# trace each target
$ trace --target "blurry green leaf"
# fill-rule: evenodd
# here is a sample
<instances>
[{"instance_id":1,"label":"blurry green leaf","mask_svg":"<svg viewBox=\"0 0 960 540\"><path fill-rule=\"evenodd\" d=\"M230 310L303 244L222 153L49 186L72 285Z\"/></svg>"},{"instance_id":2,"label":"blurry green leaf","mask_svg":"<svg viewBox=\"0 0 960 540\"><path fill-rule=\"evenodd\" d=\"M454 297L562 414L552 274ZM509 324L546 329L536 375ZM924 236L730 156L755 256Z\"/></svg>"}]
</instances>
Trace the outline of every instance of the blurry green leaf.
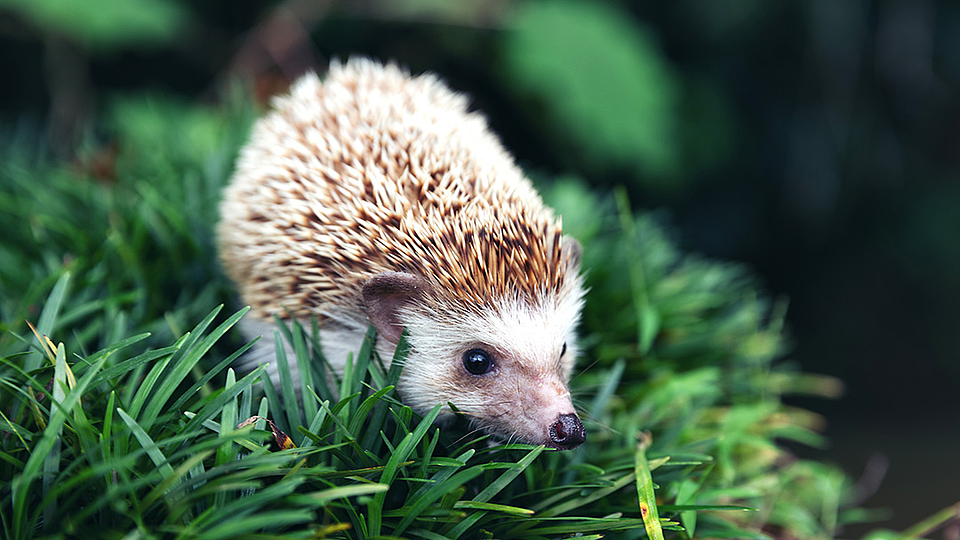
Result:
<instances>
[{"instance_id":1,"label":"blurry green leaf","mask_svg":"<svg viewBox=\"0 0 960 540\"><path fill-rule=\"evenodd\" d=\"M677 82L662 56L651 33L638 22L612 4L565 0L522 3L512 15L512 31L505 43L504 50L511 83L542 101L560 133L567 137L594 168L626 168L651 174L645 180L658 181L675 172L679 164L679 151L676 139L675 113Z\"/></svg>"},{"instance_id":2,"label":"blurry green leaf","mask_svg":"<svg viewBox=\"0 0 960 540\"><path fill-rule=\"evenodd\" d=\"M678 491L676 499L678 505L684 505L694 500L694 496L699 487L699 483L686 479L681 482ZM696 511L691 509L682 511L680 515L680 520L688 534L692 537L694 535L696 526Z\"/></svg>"},{"instance_id":3,"label":"blurry green leaf","mask_svg":"<svg viewBox=\"0 0 960 540\"><path fill-rule=\"evenodd\" d=\"M898 532L890 530L882 529L872 531L865 536L863 540L902 540L903 536Z\"/></svg>"},{"instance_id":4,"label":"blurry green leaf","mask_svg":"<svg viewBox=\"0 0 960 540\"><path fill-rule=\"evenodd\" d=\"M562 216L563 232L575 238L583 244L588 242L599 233L602 222L597 213L596 195L590 191L584 182L572 177L564 177L553 180L548 186L539 186L546 202Z\"/></svg>"},{"instance_id":5,"label":"blurry green leaf","mask_svg":"<svg viewBox=\"0 0 960 540\"><path fill-rule=\"evenodd\" d=\"M217 153L228 135L229 127L224 125L222 116L214 109L194 107L169 96L161 95L116 97L110 100L109 106L112 126L134 160L146 160L147 164L158 168L160 175L189 164L202 163ZM247 135L243 129L241 137Z\"/></svg>"},{"instance_id":6,"label":"blurry green leaf","mask_svg":"<svg viewBox=\"0 0 960 540\"><path fill-rule=\"evenodd\" d=\"M648 306L642 306L639 310L639 349L644 354L648 353L659 330L661 319L657 310Z\"/></svg>"},{"instance_id":7,"label":"blurry green leaf","mask_svg":"<svg viewBox=\"0 0 960 540\"><path fill-rule=\"evenodd\" d=\"M180 4L171 0L0 0L0 8L11 9L29 20L45 33L66 35L92 47L111 48L129 44L150 44L166 42L178 37L179 32L188 20L189 12Z\"/></svg>"}]
</instances>

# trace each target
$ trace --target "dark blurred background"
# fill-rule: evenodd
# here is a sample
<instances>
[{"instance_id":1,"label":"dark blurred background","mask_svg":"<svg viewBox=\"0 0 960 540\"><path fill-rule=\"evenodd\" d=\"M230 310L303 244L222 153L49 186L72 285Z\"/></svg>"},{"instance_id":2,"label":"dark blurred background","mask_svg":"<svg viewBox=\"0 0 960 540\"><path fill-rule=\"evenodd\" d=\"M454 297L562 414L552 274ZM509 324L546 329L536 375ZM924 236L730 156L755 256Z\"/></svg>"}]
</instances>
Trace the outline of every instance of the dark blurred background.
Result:
<instances>
[{"instance_id":1,"label":"dark blurred background","mask_svg":"<svg viewBox=\"0 0 960 540\"><path fill-rule=\"evenodd\" d=\"M835 462L867 485L884 478L866 505L894 510L885 526L899 530L960 499L960 36L960 2L924 0L750 0L449 2L442 0L323 1L129 0L0 0L0 112L3 129L39 125L55 155L70 160L76 148L93 140L110 145L110 132L96 121L113 96L144 93L172 95L185 102L223 104L236 88L247 88L261 103L307 69L324 70L331 59L360 54L401 63L415 72L434 71L469 95L523 166L537 176L575 176L602 190L625 185L636 208L667 209L686 250L753 265L771 293L790 298L789 320L795 359L805 370L835 375L846 383L846 392L838 401L794 400L826 417L829 448L797 450L807 456Z\"/></svg>"}]
</instances>

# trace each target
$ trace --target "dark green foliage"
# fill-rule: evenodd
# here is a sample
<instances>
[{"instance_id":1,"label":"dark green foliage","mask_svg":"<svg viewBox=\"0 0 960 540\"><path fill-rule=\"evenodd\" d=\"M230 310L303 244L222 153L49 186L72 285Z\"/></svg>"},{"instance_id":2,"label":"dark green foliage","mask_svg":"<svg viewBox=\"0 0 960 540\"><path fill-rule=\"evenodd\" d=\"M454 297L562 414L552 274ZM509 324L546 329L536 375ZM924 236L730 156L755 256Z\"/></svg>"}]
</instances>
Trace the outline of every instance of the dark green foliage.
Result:
<instances>
[{"instance_id":1,"label":"dark green foliage","mask_svg":"<svg viewBox=\"0 0 960 540\"><path fill-rule=\"evenodd\" d=\"M504 48L509 73L504 82L517 88L519 94L534 97L545 106L555 145L583 159L592 170L619 169L645 173L638 176L648 182L659 182L661 188L676 180L679 163L676 118L679 81L664 61L652 34L613 5L579 0L523 3L516 11L511 22L517 27L508 36Z\"/></svg>"},{"instance_id":2,"label":"dark green foliage","mask_svg":"<svg viewBox=\"0 0 960 540\"><path fill-rule=\"evenodd\" d=\"M498 446L456 424L440 428L432 424L437 408L423 420L399 402L393 388L399 376L399 361L386 370L367 342L341 379L331 377L314 343L317 328L277 328L294 346L296 359L280 354L279 363L297 364L304 376L299 390L286 378L274 389L261 371L235 375L228 365L247 348L229 332L244 310L227 317L216 304L229 299L229 286L217 269L211 234L216 200L252 115L138 100L114 104L116 148L108 175L93 175L89 166L24 158L36 150L26 142L8 146L0 174L0 198L5 206L0 243L0 360L0 530L4 538L63 537L120 538L125 536L203 538L272 537L391 538L580 538L703 537L831 537L842 520L844 475L825 465L793 459L776 444L778 438L817 444L813 417L781 404L782 393L797 390L828 394L835 382L798 374L776 361L786 350L781 329L784 305L764 298L745 268L684 256L652 216L632 215L623 196L607 201L570 180L543 187L545 196L565 217L566 229L582 240L590 290L583 331L587 351L573 385L590 435L582 449L567 453L520 445ZM276 442L266 418L292 439L295 449ZM33 321L50 343L34 338L24 322Z\"/></svg>"},{"instance_id":3,"label":"dark green foliage","mask_svg":"<svg viewBox=\"0 0 960 540\"><path fill-rule=\"evenodd\" d=\"M81 3L70 0L4 0L3 7L19 15L32 25L52 34L60 34L96 51L111 52L124 46L146 47L172 42L191 20L190 12L178 2L171 0L86 0Z\"/></svg>"}]
</instances>

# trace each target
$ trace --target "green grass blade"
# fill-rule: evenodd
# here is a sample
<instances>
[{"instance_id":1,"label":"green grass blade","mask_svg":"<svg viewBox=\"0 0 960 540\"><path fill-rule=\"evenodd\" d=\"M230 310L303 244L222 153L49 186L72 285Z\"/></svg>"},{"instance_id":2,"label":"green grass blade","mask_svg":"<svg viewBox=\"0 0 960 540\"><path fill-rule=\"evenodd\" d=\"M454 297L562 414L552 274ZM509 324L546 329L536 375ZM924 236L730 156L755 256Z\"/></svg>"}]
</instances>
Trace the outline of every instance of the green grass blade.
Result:
<instances>
[{"instance_id":1,"label":"green grass blade","mask_svg":"<svg viewBox=\"0 0 960 540\"><path fill-rule=\"evenodd\" d=\"M485 470L480 466L476 466L456 473L449 478L436 484L429 489L412 504L404 517L394 530L394 534L399 535L431 504L448 493L459 488L469 481L482 474Z\"/></svg>"},{"instance_id":2,"label":"green grass blade","mask_svg":"<svg viewBox=\"0 0 960 540\"><path fill-rule=\"evenodd\" d=\"M380 482L384 484L390 485L398 471L399 464L407 460L440 412L442 405L437 405L430 411L413 432L406 435L391 455L381 475ZM382 515L383 505L385 501L386 493L378 493L368 507L369 511L368 520L368 529L371 536L379 536L382 526Z\"/></svg>"},{"instance_id":3,"label":"green grass blade","mask_svg":"<svg viewBox=\"0 0 960 540\"><path fill-rule=\"evenodd\" d=\"M286 526L307 523L313 520L313 511L309 509L295 509L291 510L276 510L238 518L227 521L200 533L195 536L191 534L188 536L199 540L219 540L245 537L246 535L281 526Z\"/></svg>"},{"instance_id":4,"label":"green grass blade","mask_svg":"<svg viewBox=\"0 0 960 540\"><path fill-rule=\"evenodd\" d=\"M182 434L188 434L199 431L205 421L211 419L222 410L226 403L255 382L258 377L264 372L266 366L260 366L248 374L240 380L233 386L225 390L203 406L192 419L190 419L180 432Z\"/></svg>"},{"instance_id":5,"label":"green grass blade","mask_svg":"<svg viewBox=\"0 0 960 540\"><path fill-rule=\"evenodd\" d=\"M396 387L410 348L405 329L401 334L388 371L380 387L392 386ZM368 429L361 440L362 447L374 453L379 454L383 446L379 429ZM389 409L384 402L375 406L370 418L369 426L383 426ZM368 366L368 372L372 375L381 368L372 362Z\"/></svg>"},{"instance_id":6,"label":"green grass blade","mask_svg":"<svg viewBox=\"0 0 960 540\"><path fill-rule=\"evenodd\" d=\"M129 406L130 411L129 414L135 418L140 416L140 412L149 399L153 392L155 386L168 365L178 355L175 353L172 355L160 357L160 361L155 363L137 389ZM178 344L189 339L189 334L182 337Z\"/></svg>"},{"instance_id":7,"label":"green grass blade","mask_svg":"<svg viewBox=\"0 0 960 540\"><path fill-rule=\"evenodd\" d=\"M611 485L604 488L598 489L587 495L580 497L576 496L570 500L559 504L551 504L541 511L542 503L532 506L538 513L538 517L547 517L560 516L575 509L588 505L593 502L608 496L627 485L636 477L632 470L630 473L620 477ZM579 488L568 489L568 494L573 495L579 494L580 490Z\"/></svg>"},{"instance_id":8,"label":"green grass blade","mask_svg":"<svg viewBox=\"0 0 960 540\"><path fill-rule=\"evenodd\" d=\"M27 520L27 502L31 485L40 474L41 469L45 463L46 456L50 452L59 436L62 427L67 417L67 412L74 407L102 366L106 359L101 359L90 367L74 388L65 396L60 407L51 408L50 419L40 439L35 446L20 475L14 478L10 486L11 491L12 511L11 519L15 538L22 538L28 527Z\"/></svg>"},{"instance_id":9,"label":"green grass blade","mask_svg":"<svg viewBox=\"0 0 960 540\"><path fill-rule=\"evenodd\" d=\"M545 450L544 445L533 449L516 464L508 464L509 468L496 479L485 487L471 502L478 504L484 504L499 493L533 463L536 458ZM476 507L479 511L472 514L447 532L449 536L456 538L470 530L478 520L488 513L486 508Z\"/></svg>"},{"instance_id":10,"label":"green grass blade","mask_svg":"<svg viewBox=\"0 0 960 540\"><path fill-rule=\"evenodd\" d=\"M356 496L375 494L385 492L389 489L388 485L380 483L373 483L371 484L361 484L337 487L312 493L306 495L313 504L322 505L332 500L341 499Z\"/></svg>"},{"instance_id":11,"label":"green grass blade","mask_svg":"<svg viewBox=\"0 0 960 540\"><path fill-rule=\"evenodd\" d=\"M248 418L253 414L251 414L253 399L253 386L246 388L240 395L239 404L237 411L237 421L240 422Z\"/></svg>"},{"instance_id":12,"label":"green grass blade","mask_svg":"<svg viewBox=\"0 0 960 540\"><path fill-rule=\"evenodd\" d=\"M135 335L126 338L108 341L109 345L103 349L98 351L87 358L87 362L92 362L98 360L102 357L108 357L116 351L142 341L148 338L152 335L149 331Z\"/></svg>"},{"instance_id":13,"label":"green grass blade","mask_svg":"<svg viewBox=\"0 0 960 540\"><path fill-rule=\"evenodd\" d=\"M263 388L265 397L268 403L269 410L275 411L274 416L272 419L279 429L285 432L290 431L285 415L279 413L278 411L282 411L282 404L272 380L264 369L261 376L261 387Z\"/></svg>"},{"instance_id":14,"label":"green grass blade","mask_svg":"<svg viewBox=\"0 0 960 540\"><path fill-rule=\"evenodd\" d=\"M951 505L939 511L908 528L899 538L902 540L912 540L928 534L952 520L960 519L960 502Z\"/></svg>"},{"instance_id":15,"label":"green grass blade","mask_svg":"<svg viewBox=\"0 0 960 540\"><path fill-rule=\"evenodd\" d=\"M234 430L238 423L237 416L237 408L236 397L226 401L221 410L221 417L219 435L220 439L227 439ZM227 442L218 448L216 456L216 465L226 464L235 459L236 455L232 442ZM227 374L224 389L228 390L236 384L236 377L232 368L227 370Z\"/></svg>"},{"instance_id":16,"label":"green grass blade","mask_svg":"<svg viewBox=\"0 0 960 540\"><path fill-rule=\"evenodd\" d=\"M545 446L539 446L531 451L514 466L512 466L507 470L496 480L487 486L476 496L472 500L475 502L486 502L490 500L525 470L544 450Z\"/></svg>"},{"instance_id":17,"label":"green grass blade","mask_svg":"<svg viewBox=\"0 0 960 540\"><path fill-rule=\"evenodd\" d=\"M644 525L644 520L635 518L594 518L583 516L568 518L575 523L562 525L553 525L531 529L522 537L527 539L528 535L536 535L542 537L557 535L565 535L589 533L600 531L625 530L639 528Z\"/></svg>"},{"instance_id":18,"label":"green grass blade","mask_svg":"<svg viewBox=\"0 0 960 540\"><path fill-rule=\"evenodd\" d=\"M189 472L215 452L211 450L206 451L198 452L191 456L174 470L174 473L155 486L143 499L143 507L148 508L160 498L170 491L178 481L182 481Z\"/></svg>"},{"instance_id":19,"label":"green grass blade","mask_svg":"<svg viewBox=\"0 0 960 540\"><path fill-rule=\"evenodd\" d=\"M239 357L255 344L257 339L247 343L209 370L180 395L174 403L170 405L169 410L178 410L198 391L206 384L230 365Z\"/></svg>"},{"instance_id":20,"label":"green grass blade","mask_svg":"<svg viewBox=\"0 0 960 540\"><path fill-rule=\"evenodd\" d=\"M164 379L144 411L140 421L149 428L158 416L168 405L169 399L188 376L193 368L201 359L227 331L235 325L250 308L244 307L215 328L210 334L198 341L195 347L190 347L174 365L172 370ZM214 308L204 321L212 321L223 307L221 305Z\"/></svg>"},{"instance_id":21,"label":"green grass blade","mask_svg":"<svg viewBox=\"0 0 960 540\"><path fill-rule=\"evenodd\" d=\"M317 413L310 421L310 425L307 429L307 431L314 434L318 434L323 423L327 418L327 414L330 410L330 402L326 400L319 402L320 407L317 407ZM304 446L310 446L310 441L304 440Z\"/></svg>"},{"instance_id":22,"label":"green grass blade","mask_svg":"<svg viewBox=\"0 0 960 540\"><path fill-rule=\"evenodd\" d=\"M376 339L376 329L371 325L367 330L363 339L360 349L355 358L354 373L358 375L352 379L355 387L340 395L345 395L359 391L361 394L361 400L366 398L367 387L362 386L363 378L367 372L373 356L373 344ZM354 413L357 406L355 402L350 405L350 414Z\"/></svg>"},{"instance_id":23,"label":"green grass blade","mask_svg":"<svg viewBox=\"0 0 960 540\"><path fill-rule=\"evenodd\" d=\"M323 396L330 397L335 395L327 381L336 381L337 377L325 356L324 356L320 339L320 327L318 319L314 315L310 322L311 324L309 338L309 342L312 362L309 364L312 372L312 378L316 386L316 392Z\"/></svg>"},{"instance_id":24,"label":"green grass blade","mask_svg":"<svg viewBox=\"0 0 960 540\"><path fill-rule=\"evenodd\" d=\"M451 537L431 531L423 529L415 528L410 528L406 531L408 535L412 535L421 538L425 540L451 540L456 537Z\"/></svg>"},{"instance_id":25,"label":"green grass blade","mask_svg":"<svg viewBox=\"0 0 960 540\"><path fill-rule=\"evenodd\" d=\"M293 433L295 429L305 423L301 417L300 410L296 405L298 403L290 372L288 359L279 330L274 330L275 355L277 366L277 372L279 376L284 408L274 410L284 410L286 413L288 428L287 434ZM296 441L298 445L302 441Z\"/></svg>"},{"instance_id":26,"label":"green grass blade","mask_svg":"<svg viewBox=\"0 0 960 540\"><path fill-rule=\"evenodd\" d=\"M307 348L302 326L294 320L292 332L294 349L296 362L301 384L300 395L303 397L307 396L309 391L316 388L313 378L314 371L309 365L311 360ZM303 412L306 424L316 416L318 409L317 402L307 399L302 399Z\"/></svg>"},{"instance_id":27,"label":"green grass blade","mask_svg":"<svg viewBox=\"0 0 960 540\"><path fill-rule=\"evenodd\" d=\"M417 499L424 495L433 485L446 480L459 470L466 466L468 460L476 453L471 448L459 456L455 459L445 459L439 458L434 460L435 465L440 464L442 468L438 471L416 491L407 497L412 500ZM427 478L425 474L419 478ZM423 466L420 471L424 471ZM452 506L452 502L447 506Z\"/></svg>"},{"instance_id":28,"label":"green grass blade","mask_svg":"<svg viewBox=\"0 0 960 540\"><path fill-rule=\"evenodd\" d=\"M588 412L588 418L600 418L602 414L618 386L626 368L626 362L623 358L619 358L604 378L604 384L596 394L591 402Z\"/></svg>"},{"instance_id":29,"label":"green grass blade","mask_svg":"<svg viewBox=\"0 0 960 540\"><path fill-rule=\"evenodd\" d=\"M61 448L62 424L50 449L44 459L42 483L43 498L48 501L43 510L44 522L48 528L53 521L53 515L56 508L54 500L48 500L48 494L59 472ZM55 404L60 405L65 399L67 387L67 370L64 347L62 343L57 345L52 393L52 398ZM66 412L58 407L51 407L51 415Z\"/></svg>"},{"instance_id":30,"label":"green grass blade","mask_svg":"<svg viewBox=\"0 0 960 540\"><path fill-rule=\"evenodd\" d=\"M399 380L404 365L410 351L410 344L408 338L408 333L405 328L399 338L391 364L387 374L386 384L396 386Z\"/></svg>"},{"instance_id":31,"label":"green grass blade","mask_svg":"<svg viewBox=\"0 0 960 540\"><path fill-rule=\"evenodd\" d=\"M45 301L36 327L37 333L41 336L50 336L53 332L54 326L66 296L71 277L71 273L65 270L56 283ZM31 372L41 367L43 354L37 351L31 351L24 360L24 371Z\"/></svg>"},{"instance_id":32,"label":"green grass blade","mask_svg":"<svg viewBox=\"0 0 960 540\"><path fill-rule=\"evenodd\" d=\"M635 454L635 474L639 508L648 537L652 540L663 540L663 533L659 517L651 474L645 451L649 441L649 437L645 437L638 445Z\"/></svg>"},{"instance_id":33,"label":"green grass blade","mask_svg":"<svg viewBox=\"0 0 960 540\"><path fill-rule=\"evenodd\" d=\"M478 502L474 500L461 500L454 503L454 508L465 508L492 511L521 516L526 516L533 515L534 511L530 509L498 504L482 502Z\"/></svg>"},{"instance_id":34,"label":"green grass blade","mask_svg":"<svg viewBox=\"0 0 960 540\"><path fill-rule=\"evenodd\" d=\"M104 369L93 384L95 386L104 382L115 379L141 366L167 356L169 356L176 352L178 348L175 345L154 350L148 351L129 359ZM150 334L141 334L145 336Z\"/></svg>"},{"instance_id":35,"label":"green grass blade","mask_svg":"<svg viewBox=\"0 0 960 540\"><path fill-rule=\"evenodd\" d=\"M349 433L359 433L362 425L372 408L380 402L381 398L394 389L394 386L388 386L379 390L365 399L351 416L348 426Z\"/></svg>"},{"instance_id":36,"label":"green grass blade","mask_svg":"<svg viewBox=\"0 0 960 540\"><path fill-rule=\"evenodd\" d=\"M160 471L163 477L167 478L174 473L173 468L154 441L136 421L133 417L120 408L116 411L126 424L151 460Z\"/></svg>"}]
</instances>

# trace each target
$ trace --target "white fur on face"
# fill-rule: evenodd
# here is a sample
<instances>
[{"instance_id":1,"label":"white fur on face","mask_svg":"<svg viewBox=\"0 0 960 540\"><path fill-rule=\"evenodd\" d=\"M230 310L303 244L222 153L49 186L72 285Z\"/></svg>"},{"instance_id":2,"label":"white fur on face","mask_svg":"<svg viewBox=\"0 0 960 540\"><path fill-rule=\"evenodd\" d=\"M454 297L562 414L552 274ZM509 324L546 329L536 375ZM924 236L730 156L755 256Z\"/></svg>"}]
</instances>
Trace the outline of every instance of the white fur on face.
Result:
<instances>
[{"instance_id":1,"label":"white fur on face","mask_svg":"<svg viewBox=\"0 0 960 540\"><path fill-rule=\"evenodd\" d=\"M578 283L573 292L535 307L519 299L501 302L497 307L463 316L439 313L408 313L406 326L412 348L407 358L398 387L404 403L423 415L437 404L454 405L480 427L499 436L533 444L550 444L549 429L561 414L575 413L567 386L577 357L576 329L582 305L582 293ZM347 354L356 354L366 330L365 323L348 324L343 320L340 325L319 329L324 355L336 372L342 373ZM271 362L269 373L275 384L279 381L273 339L274 323L246 317L240 325L248 339L260 335L264 337L243 360L241 369L249 370L261 363ZM488 374L478 376L467 373L462 362L463 353L475 348L486 350L494 358L495 368ZM284 343L295 388L299 388L299 376L292 347ZM382 359L388 363L396 347L380 338L376 347Z\"/></svg>"},{"instance_id":2,"label":"white fur on face","mask_svg":"<svg viewBox=\"0 0 960 540\"><path fill-rule=\"evenodd\" d=\"M403 371L399 389L406 403L421 413L440 403L451 403L486 430L499 435L535 444L550 444L549 429L561 414L575 413L567 386L577 352L575 331L582 305L581 294L568 294L563 298L542 302L538 308L518 299L502 302L490 311L459 316L454 320L451 315L411 313L407 324L412 350ZM485 375L472 375L462 366L463 353L476 348L488 352L493 357L495 368Z\"/></svg>"}]
</instances>

